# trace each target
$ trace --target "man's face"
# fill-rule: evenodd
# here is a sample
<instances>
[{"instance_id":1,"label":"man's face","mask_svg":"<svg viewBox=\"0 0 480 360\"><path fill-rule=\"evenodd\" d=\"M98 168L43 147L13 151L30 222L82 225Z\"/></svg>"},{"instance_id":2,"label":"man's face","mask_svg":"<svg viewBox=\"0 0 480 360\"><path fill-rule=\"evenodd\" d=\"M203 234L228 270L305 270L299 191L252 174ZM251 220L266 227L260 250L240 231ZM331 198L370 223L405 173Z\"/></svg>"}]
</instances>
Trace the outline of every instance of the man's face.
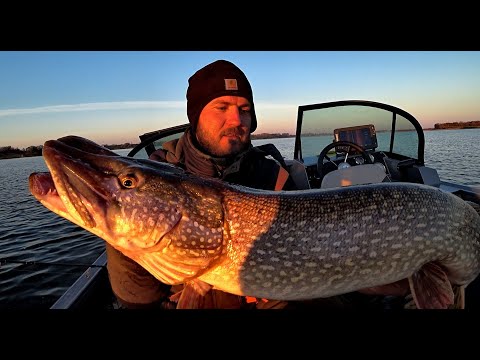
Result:
<instances>
[{"instance_id":1,"label":"man's face","mask_svg":"<svg viewBox=\"0 0 480 360\"><path fill-rule=\"evenodd\" d=\"M200 145L211 155L218 157L222 157L235 155L247 149L250 145L251 109L250 103L245 97L231 96L223 96L214 99L207 104L200 113L196 133L196 138Z\"/></svg>"}]
</instances>

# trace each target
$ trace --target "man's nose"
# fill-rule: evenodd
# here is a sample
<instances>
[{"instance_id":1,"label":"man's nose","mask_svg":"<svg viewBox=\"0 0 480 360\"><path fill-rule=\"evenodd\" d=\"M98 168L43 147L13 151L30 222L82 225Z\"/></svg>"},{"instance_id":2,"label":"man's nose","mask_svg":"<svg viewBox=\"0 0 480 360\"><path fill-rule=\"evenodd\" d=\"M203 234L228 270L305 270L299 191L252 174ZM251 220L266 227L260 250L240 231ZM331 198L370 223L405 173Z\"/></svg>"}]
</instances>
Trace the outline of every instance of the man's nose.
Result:
<instances>
[{"instance_id":1,"label":"man's nose","mask_svg":"<svg viewBox=\"0 0 480 360\"><path fill-rule=\"evenodd\" d=\"M236 126L234 127L239 126L242 124L241 119L240 110L238 107L234 106L231 106L227 114L227 122L230 127Z\"/></svg>"}]
</instances>

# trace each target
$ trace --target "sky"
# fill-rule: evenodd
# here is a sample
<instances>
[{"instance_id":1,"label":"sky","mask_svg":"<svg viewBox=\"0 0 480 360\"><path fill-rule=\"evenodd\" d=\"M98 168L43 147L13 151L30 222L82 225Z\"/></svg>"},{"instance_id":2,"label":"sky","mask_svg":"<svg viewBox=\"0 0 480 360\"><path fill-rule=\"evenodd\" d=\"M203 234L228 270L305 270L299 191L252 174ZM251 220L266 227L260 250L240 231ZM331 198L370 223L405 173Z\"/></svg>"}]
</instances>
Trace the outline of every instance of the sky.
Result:
<instances>
[{"instance_id":1,"label":"sky","mask_svg":"<svg viewBox=\"0 0 480 360\"><path fill-rule=\"evenodd\" d=\"M252 85L258 125L256 133L295 133L297 106L339 100L355 99L382 102L399 107L415 116L424 128L431 128L436 123L462 121L480 121L480 51L0 51L0 147L9 146L20 148L42 145L46 141L68 135L82 136L101 144L139 143L139 134L189 122L186 115L186 93L189 77L202 67L218 59L230 60L243 70Z\"/></svg>"}]
</instances>

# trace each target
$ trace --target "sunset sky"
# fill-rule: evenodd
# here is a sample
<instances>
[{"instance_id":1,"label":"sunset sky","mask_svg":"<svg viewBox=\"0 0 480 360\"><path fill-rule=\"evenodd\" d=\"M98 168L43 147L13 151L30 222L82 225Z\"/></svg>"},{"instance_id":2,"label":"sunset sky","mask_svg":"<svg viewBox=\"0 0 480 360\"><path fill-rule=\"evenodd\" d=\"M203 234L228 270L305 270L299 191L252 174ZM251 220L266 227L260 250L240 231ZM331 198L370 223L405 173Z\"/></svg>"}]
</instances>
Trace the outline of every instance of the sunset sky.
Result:
<instances>
[{"instance_id":1,"label":"sunset sky","mask_svg":"<svg viewBox=\"0 0 480 360\"><path fill-rule=\"evenodd\" d=\"M294 132L298 106L337 100L359 99L383 102L399 107L413 114L425 128L432 127L437 122L480 121L480 51L55 51L0 51L0 147L9 146L23 148L70 134L83 136L102 144L131 142L139 143L139 134L187 122L185 96L189 77L201 67L218 59L230 60L242 69L249 79L253 88L255 106L259 123L255 133L272 132Z\"/></svg>"}]
</instances>

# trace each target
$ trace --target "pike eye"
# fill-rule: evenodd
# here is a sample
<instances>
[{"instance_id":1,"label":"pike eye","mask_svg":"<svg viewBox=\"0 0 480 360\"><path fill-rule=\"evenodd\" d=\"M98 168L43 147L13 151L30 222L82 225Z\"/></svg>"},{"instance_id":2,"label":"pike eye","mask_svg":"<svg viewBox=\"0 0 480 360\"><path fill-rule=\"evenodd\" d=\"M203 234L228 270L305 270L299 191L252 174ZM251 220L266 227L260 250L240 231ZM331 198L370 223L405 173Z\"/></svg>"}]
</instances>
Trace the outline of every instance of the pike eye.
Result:
<instances>
[{"instance_id":1,"label":"pike eye","mask_svg":"<svg viewBox=\"0 0 480 360\"><path fill-rule=\"evenodd\" d=\"M135 177L131 176L126 176L120 179L120 181L122 186L126 188L133 188L137 185L137 181Z\"/></svg>"}]
</instances>

